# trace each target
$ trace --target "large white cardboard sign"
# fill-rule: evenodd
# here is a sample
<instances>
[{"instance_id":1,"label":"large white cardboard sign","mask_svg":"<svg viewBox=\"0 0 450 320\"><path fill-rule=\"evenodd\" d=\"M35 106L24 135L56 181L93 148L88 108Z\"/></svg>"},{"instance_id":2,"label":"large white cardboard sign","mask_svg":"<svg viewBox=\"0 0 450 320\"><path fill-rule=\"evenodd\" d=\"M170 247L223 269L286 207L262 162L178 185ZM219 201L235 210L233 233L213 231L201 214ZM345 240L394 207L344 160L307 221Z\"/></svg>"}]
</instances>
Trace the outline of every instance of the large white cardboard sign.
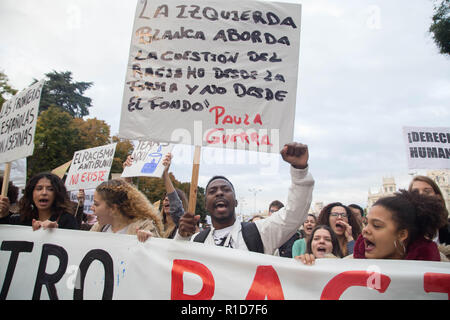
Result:
<instances>
[{"instance_id":1,"label":"large white cardboard sign","mask_svg":"<svg viewBox=\"0 0 450 320\"><path fill-rule=\"evenodd\" d=\"M320 259L312 266L306 266L295 260L221 247L210 247L203 244L176 240L152 238L145 243L139 243L135 236L59 229L31 231L31 227L0 225L0 299L114 299L205 300L212 299L216 300L349 299L385 300L396 299L408 300L415 299L448 299L450 292L450 270L448 262L405 261L401 260L326 259Z\"/></svg>"},{"instance_id":2,"label":"large white cardboard sign","mask_svg":"<svg viewBox=\"0 0 450 320\"><path fill-rule=\"evenodd\" d=\"M406 151L409 169L450 169L450 127L403 127L403 134L406 147Z\"/></svg>"},{"instance_id":3,"label":"large white cardboard sign","mask_svg":"<svg viewBox=\"0 0 450 320\"><path fill-rule=\"evenodd\" d=\"M121 177L135 177L139 176L154 177L162 177L164 167L162 163L165 156L173 150L173 144L165 143L157 143L150 141L138 141L131 155L133 159L132 165L124 168Z\"/></svg>"},{"instance_id":4,"label":"large white cardboard sign","mask_svg":"<svg viewBox=\"0 0 450 320\"><path fill-rule=\"evenodd\" d=\"M4 163L27 157L33 154L34 150L34 142L36 126L38 115L40 99L43 86L46 81L42 80L25 89L3 104L0 113L0 163Z\"/></svg>"},{"instance_id":5,"label":"large white cardboard sign","mask_svg":"<svg viewBox=\"0 0 450 320\"><path fill-rule=\"evenodd\" d=\"M292 142L295 115L300 36L301 4L232 0L206 0L192 1L162 0L154 1L140 0L137 5L131 42L123 99L119 135L123 138L251 150L278 153L284 143Z\"/></svg>"},{"instance_id":6,"label":"large white cardboard sign","mask_svg":"<svg viewBox=\"0 0 450 320\"><path fill-rule=\"evenodd\" d=\"M65 185L68 191L83 189L95 189L100 184L105 181L108 181L110 171L113 161L117 143L113 143L113 144L82 150L75 152L65 183Z\"/></svg>"}]
</instances>

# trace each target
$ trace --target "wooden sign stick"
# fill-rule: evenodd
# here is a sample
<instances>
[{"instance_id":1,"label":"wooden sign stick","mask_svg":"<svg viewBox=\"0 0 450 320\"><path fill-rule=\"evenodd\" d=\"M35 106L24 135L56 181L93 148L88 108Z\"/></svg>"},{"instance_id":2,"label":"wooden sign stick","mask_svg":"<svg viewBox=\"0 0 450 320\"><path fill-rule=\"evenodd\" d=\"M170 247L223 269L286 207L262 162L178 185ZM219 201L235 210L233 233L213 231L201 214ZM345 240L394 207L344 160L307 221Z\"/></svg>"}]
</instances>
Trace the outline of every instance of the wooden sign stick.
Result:
<instances>
[{"instance_id":1,"label":"wooden sign stick","mask_svg":"<svg viewBox=\"0 0 450 320\"><path fill-rule=\"evenodd\" d=\"M195 146L192 175L190 187L189 201L188 206L188 212L193 214L195 215L196 202L197 198L197 189L199 173L199 169L201 152L201 146Z\"/></svg>"},{"instance_id":2,"label":"wooden sign stick","mask_svg":"<svg viewBox=\"0 0 450 320\"><path fill-rule=\"evenodd\" d=\"M7 196L9 184L11 167L11 162L8 162L6 163L5 164L3 180L1 195L1 196L5 197Z\"/></svg>"}]
</instances>

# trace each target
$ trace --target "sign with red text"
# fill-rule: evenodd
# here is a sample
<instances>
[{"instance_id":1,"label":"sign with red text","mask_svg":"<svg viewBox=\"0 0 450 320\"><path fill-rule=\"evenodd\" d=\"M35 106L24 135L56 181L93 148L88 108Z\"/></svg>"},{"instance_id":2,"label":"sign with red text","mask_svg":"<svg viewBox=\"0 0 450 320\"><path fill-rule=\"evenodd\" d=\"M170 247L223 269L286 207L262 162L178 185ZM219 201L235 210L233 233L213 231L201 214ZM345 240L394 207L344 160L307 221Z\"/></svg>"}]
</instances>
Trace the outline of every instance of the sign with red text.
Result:
<instances>
[{"instance_id":1,"label":"sign with red text","mask_svg":"<svg viewBox=\"0 0 450 320\"><path fill-rule=\"evenodd\" d=\"M4 163L9 162L30 156L34 151L34 141L41 94L45 81L41 80L22 91L9 100L5 101L1 107L0 116L0 163Z\"/></svg>"},{"instance_id":2,"label":"sign with red text","mask_svg":"<svg viewBox=\"0 0 450 320\"><path fill-rule=\"evenodd\" d=\"M58 229L32 231L31 227L0 225L0 275L1 299L68 299L86 299L207 300L228 300L357 299L373 300L450 299L450 270L448 262L405 261L401 260L317 259L314 266L306 266L296 260L221 247L210 247L203 244L169 239L150 238L146 243L138 242L136 236Z\"/></svg>"},{"instance_id":3,"label":"sign with red text","mask_svg":"<svg viewBox=\"0 0 450 320\"><path fill-rule=\"evenodd\" d=\"M87 149L75 152L65 183L65 185L68 191L83 189L94 189L101 183L108 180L109 175L115 153L116 143L113 144Z\"/></svg>"},{"instance_id":4,"label":"sign with red text","mask_svg":"<svg viewBox=\"0 0 450 320\"><path fill-rule=\"evenodd\" d=\"M225 1L213 0L186 1L166 0L138 0L132 35L122 106L119 136L135 140L148 140L204 146L220 147L278 153L283 145L292 141L295 115L300 36L301 4L234 0Z\"/></svg>"},{"instance_id":5,"label":"sign with red text","mask_svg":"<svg viewBox=\"0 0 450 320\"><path fill-rule=\"evenodd\" d=\"M403 127L403 135L407 150L408 168L411 169L450 169L450 127Z\"/></svg>"},{"instance_id":6,"label":"sign with red text","mask_svg":"<svg viewBox=\"0 0 450 320\"><path fill-rule=\"evenodd\" d=\"M132 165L124 167L121 177L135 177L140 176L153 177L157 177L161 178L164 170L163 160L166 155L172 151L174 145L167 143L158 143L150 141L138 141L131 155L132 159Z\"/></svg>"}]
</instances>

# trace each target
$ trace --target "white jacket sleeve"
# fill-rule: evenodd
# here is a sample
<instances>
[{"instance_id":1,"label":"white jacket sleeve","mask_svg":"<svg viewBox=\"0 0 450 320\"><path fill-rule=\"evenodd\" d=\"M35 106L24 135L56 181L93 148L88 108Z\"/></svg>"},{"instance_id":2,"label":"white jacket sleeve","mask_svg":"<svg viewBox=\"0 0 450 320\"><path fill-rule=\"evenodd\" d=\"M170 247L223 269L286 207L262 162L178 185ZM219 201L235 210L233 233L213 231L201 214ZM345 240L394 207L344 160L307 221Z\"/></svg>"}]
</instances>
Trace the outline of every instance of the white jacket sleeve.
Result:
<instances>
[{"instance_id":1,"label":"white jacket sleeve","mask_svg":"<svg viewBox=\"0 0 450 320\"><path fill-rule=\"evenodd\" d=\"M269 218L255 221L264 246L264 253L273 255L274 251L284 244L298 229L306 219L312 200L312 193L314 185L314 179L308 171L308 167L304 169L296 169L290 166L291 180L291 185L289 189L287 202L286 206L277 212L273 213Z\"/></svg>"}]
</instances>

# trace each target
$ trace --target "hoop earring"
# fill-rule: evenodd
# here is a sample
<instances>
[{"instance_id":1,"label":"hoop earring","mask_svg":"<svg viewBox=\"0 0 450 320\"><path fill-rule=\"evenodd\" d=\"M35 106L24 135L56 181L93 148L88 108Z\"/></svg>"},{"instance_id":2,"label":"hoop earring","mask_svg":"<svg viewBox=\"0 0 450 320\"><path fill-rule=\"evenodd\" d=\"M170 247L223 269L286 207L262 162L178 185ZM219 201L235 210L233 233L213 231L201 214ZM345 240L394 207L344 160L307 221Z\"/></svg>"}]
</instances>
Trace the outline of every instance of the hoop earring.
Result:
<instances>
[{"instance_id":1,"label":"hoop earring","mask_svg":"<svg viewBox=\"0 0 450 320\"><path fill-rule=\"evenodd\" d=\"M399 241L399 242L401 245L401 246L403 253L403 257L406 253L406 249L403 243L404 242ZM397 240L395 240L394 243L395 248L398 249L397 244Z\"/></svg>"}]
</instances>

